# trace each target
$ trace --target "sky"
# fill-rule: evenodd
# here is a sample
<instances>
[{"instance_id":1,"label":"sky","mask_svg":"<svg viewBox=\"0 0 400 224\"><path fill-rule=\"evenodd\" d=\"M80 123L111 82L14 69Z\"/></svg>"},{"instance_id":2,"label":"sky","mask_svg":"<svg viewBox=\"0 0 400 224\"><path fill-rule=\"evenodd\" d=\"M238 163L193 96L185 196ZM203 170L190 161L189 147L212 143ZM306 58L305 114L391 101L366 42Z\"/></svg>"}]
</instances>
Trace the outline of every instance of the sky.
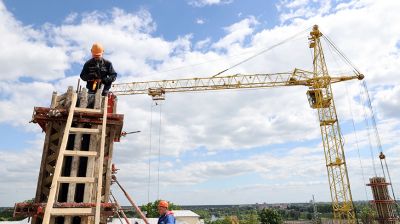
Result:
<instances>
[{"instance_id":1,"label":"sky","mask_svg":"<svg viewBox=\"0 0 400 224\"><path fill-rule=\"evenodd\" d=\"M82 66L90 57L90 48L93 42L101 42L105 48L105 58L111 60L118 75L116 83L195 77L209 77L296 34L291 40L230 70L226 74L287 72L297 68L312 70L312 60L307 38L311 25L318 24L321 29L365 76L382 147L386 155L395 193L399 198L400 190L400 144L398 140L400 132L400 92L398 70L400 63L400 30L396 21L400 21L400 2L388 0L288 0L266 1L223 0L139 1L117 0L61 1L40 0L35 2L19 0L0 0L0 65L2 69L0 79L0 206L8 206L34 197L41 158L44 136L38 125L29 123L34 106L49 106L52 92L64 93L68 86L76 86ZM316 110L310 109L306 96L307 87L281 87L269 89L167 94L166 100L155 105L150 97L142 95L118 97L118 113L125 114L124 131L142 131L128 136L114 145L114 162L120 170L117 177L139 205L160 198L182 205L308 202L314 194L317 201L331 201ZM376 173L382 175L378 159L379 149L371 123L371 112L365 103L365 93L360 81L354 80L333 85L333 90L342 132L352 192L354 200L371 200L370 189L364 185ZM352 70L327 43L322 42L330 75L348 74ZM128 204L119 191L114 189L122 204Z\"/></svg>"}]
</instances>

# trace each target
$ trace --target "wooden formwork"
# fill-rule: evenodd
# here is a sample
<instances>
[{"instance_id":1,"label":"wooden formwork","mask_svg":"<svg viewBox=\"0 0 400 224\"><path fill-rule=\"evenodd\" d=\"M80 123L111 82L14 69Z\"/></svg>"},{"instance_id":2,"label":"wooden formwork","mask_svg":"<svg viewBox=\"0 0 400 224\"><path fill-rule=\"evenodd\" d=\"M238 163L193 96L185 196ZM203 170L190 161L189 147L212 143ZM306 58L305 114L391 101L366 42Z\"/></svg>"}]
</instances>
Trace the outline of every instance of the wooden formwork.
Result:
<instances>
[{"instance_id":1,"label":"wooden formwork","mask_svg":"<svg viewBox=\"0 0 400 224\"><path fill-rule=\"evenodd\" d=\"M366 185L371 186L371 188L374 200L371 201L375 208L377 212L377 218L378 223L383 224L394 224L399 223L399 218L396 213L396 202L390 197L388 187L391 183L386 182L385 177L374 177L370 179L370 183Z\"/></svg>"},{"instance_id":2,"label":"wooden formwork","mask_svg":"<svg viewBox=\"0 0 400 224\"><path fill-rule=\"evenodd\" d=\"M46 203L48 198L63 134L65 130L68 113L67 109L71 102L71 96L74 91L71 86L67 92L61 95L53 94L50 108L42 107L35 107L32 121L39 124L45 133L42 158L38 180L36 194L34 203L38 204L42 203ZM101 202L106 203L109 201L109 196L111 180L111 164L113 152L113 144L115 140L120 138L123 124L123 115L116 114L116 104L114 100L112 108L105 108L108 112L107 116L106 135L104 147L103 178L103 183L101 195ZM93 187L93 184L81 183L61 183L56 196L56 202L73 206L75 205L88 204L96 202L97 187ZM73 177L80 177L95 176L99 172L95 157L88 157L66 156L62 166L62 176ZM96 135L77 133L69 135L66 150L72 151L67 153L73 155L73 151L83 151L94 152L99 150L100 146L100 138ZM94 95L87 93L86 88L78 93L78 98L77 107L84 108L102 109L102 100L116 99L113 97L101 97L100 91ZM78 128L95 128L100 125L102 121L102 117L92 112L89 110L80 112L77 116L74 116L72 126ZM50 223L61 223L65 224L80 223L94 223L94 216L64 216L62 217L52 217ZM40 210L37 215L33 216L32 224L42 224ZM106 216L102 216L101 224L106 222Z\"/></svg>"}]
</instances>

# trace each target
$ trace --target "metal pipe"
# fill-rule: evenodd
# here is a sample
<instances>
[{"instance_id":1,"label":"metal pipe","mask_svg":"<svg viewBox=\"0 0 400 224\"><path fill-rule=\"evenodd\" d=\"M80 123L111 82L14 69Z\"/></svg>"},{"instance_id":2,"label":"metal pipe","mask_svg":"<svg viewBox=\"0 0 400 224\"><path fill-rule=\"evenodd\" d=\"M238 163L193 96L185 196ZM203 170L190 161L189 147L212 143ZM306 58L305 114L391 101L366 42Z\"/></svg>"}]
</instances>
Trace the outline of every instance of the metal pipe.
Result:
<instances>
[{"instance_id":1,"label":"metal pipe","mask_svg":"<svg viewBox=\"0 0 400 224\"><path fill-rule=\"evenodd\" d=\"M118 211L117 213L119 217L119 213L120 211L127 224L131 224L130 223L125 213L122 208L119 204L115 197L114 196L110 190L110 194L113 200L117 206L118 207Z\"/></svg>"},{"instance_id":2,"label":"metal pipe","mask_svg":"<svg viewBox=\"0 0 400 224\"><path fill-rule=\"evenodd\" d=\"M117 184L123 192L124 193L128 200L135 209L136 211L139 215L144 221L146 224L150 224L148 220L141 210L134 202L127 192L125 190L120 184L117 180L116 176L114 175L112 175L112 178L115 183L117 183Z\"/></svg>"}]
</instances>

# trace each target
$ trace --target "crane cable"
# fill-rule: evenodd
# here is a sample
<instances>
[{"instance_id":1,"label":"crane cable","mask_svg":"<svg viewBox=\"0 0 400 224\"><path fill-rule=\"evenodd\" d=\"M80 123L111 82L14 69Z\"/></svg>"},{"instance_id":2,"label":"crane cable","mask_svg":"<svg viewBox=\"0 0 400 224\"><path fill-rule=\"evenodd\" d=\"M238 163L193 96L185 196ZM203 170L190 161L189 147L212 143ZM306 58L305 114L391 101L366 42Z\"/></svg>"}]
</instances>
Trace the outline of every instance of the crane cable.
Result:
<instances>
[{"instance_id":1,"label":"crane cable","mask_svg":"<svg viewBox=\"0 0 400 224\"><path fill-rule=\"evenodd\" d=\"M354 73L356 73L358 75L362 74L361 73L358 68L354 65L346 55L341 51L340 50L327 35L323 34L322 36L335 50L344 60L349 66L353 68Z\"/></svg>"},{"instance_id":2,"label":"crane cable","mask_svg":"<svg viewBox=\"0 0 400 224\"><path fill-rule=\"evenodd\" d=\"M213 76L211 77L216 77L227 71L244 63L251 60L252 59L273 49L288 42L293 39L307 31L311 29L313 27L309 27L293 35L288 38L281 41L265 49L264 49L257 53L235 64L217 73L217 74Z\"/></svg>"},{"instance_id":3,"label":"crane cable","mask_svg":"<svg viewBox=\"0 0 400 224\"><path fill-rule=\"evenodd\" d=\"M371 114L371 122L373 127L376 140L377 146L380 151L380 161L382 170L384 177L386 177L382 161L383 159L384 161L391 188L392 194L394 201L399 209L400 205L397 202L395 195L393 186L389 172L386 159L383 153L383 150L376 122L376 120L369 93L365 79L360 84L360 95L363 109L364 113L364 118L367 128L369 144L375 176L377 175L375 164L375 160L373 154L370 132L370 128L368 120L368 116L367 112L365 108L365 101L367 101L367 106ZM347 64L353 68L353 72L360 77L361 73L357 68L349 59L344 53L340 51L338 47L333 43L327 35L321 35L338 53L344 60ZM362 93L362 88L364 91L364 96Z\"/></svg>"},{"instance_id":4,"label":"crane cable","mask_svg":"<svg viewBox=\"0 0 400 224\"><path fill-rule=\"evenodd\" d=\"M356 127L355 128L354 114L353 116L352 106L347 85L346 86L346 97L348 102L350 114L351 114L351 118L352 124L355 140L358 156L361 169L362 178L364 187L366 200L368 201L369 198L368 197L366 181L364 171L364 167L361 158L359 144L359 140Z\"/></svg>"},{"instance_id":5,"label":"crane cable","mask_svg":"<svg viewBox=\"0 0 400 224\"><path fill-rule=\"evenodd\" d=\"M388 167L387 163L386 158L383 153L383 149L380 138L379 132L377 127L375 115L372 105L371 100L367 86L365 79L364 81L363 79L362 86L367 97L367 104L371 114L372 125L374 129L376 141L377 141L377 145L380 151L380 155L383 155L383 158L380 158L380 161L383 173L385 178L386 178L385 171L384 167L382 163L382 160L384 160L387 175L389 179L389 181L391 188L393 198L396 204L397 204L396 196L395 196L393 184L391 178Z\"/></svg>"},{"instance_id":6,"label":"crane cable","mask_svg":"<svg viewBox=\"0 0 400 224\"><path fill-rule=\"evenodd\" d=\"M150 108L150 123L149 140L149 146L148 163L148 188L147 197L148 205L150 202L150 195L151 177L151 163L152 145L152 135L153 117L153 101L151 101Z\"/></svg>"},{"instance_id":7,"label":"crane cable","mask_svg":"<svg viewBox=\"0 0 400 224\"><path fill-rule=\"evenodd\" d=\"M363 104L364 116L365 122L367 126L367 130L370 148L375 176L377 175L375 164L375 160L373 156L370 132L367 110L366 112L364 102L367 101L367 106L371 114L371 121L375 136L377 146L384 158L380 160L382 170L384 177L386 177L385 168L386 168L386 172L388 176L391 188L393 198L397 205L399 206L396 199L392 182L387 163L385 156L383 154L383 150L376 122L376 120L369 93L365 79L361 83L360 93L361 99L363 96L361 89L365 90L364 91L364 101L362 98ZM323 38L335 49L348 65L352 67L355 74L357 75L361 75L361 72L359 70L342 51L339 50L339 49L327 35L322 35ZM385 167L384 167L382 161L384 159Z\"/></svg>"},{"instance_id":8,"label":"crane cable","mask_svg":"<svg viewBox=\"0 0 400 224\"><path fill-rule=\"evenodd\" d=\"M371 136L370 131L371 129L368 120L368 113L365 107L365 101L369 100L368 101L368 106L372 113L373 119L374 117L372 107L369 96L368 91L366 88L365 80L363 80L360 85L361 85L360 90L360 98L361 98L364 115L364 119L367 130L371 159L375 176L377 176L377 173L375 163L376 165L372 144ZM331 47L339 54L346 64L350 66L353 70L353 72L357 75L361 75L361 72L359 70L350 60L334 43L327 35L322 35L323 38L328 44L330 50L330 46ZM375 129L375 135L377 139L379 146L380 144L379 135L377 131L377 129ZM364 92L362 91L364 86ZM374 124L375 124L376 127L376 121Z\"/></svg>"},{"instance_id":9,"label":"crane cable","mask_svg":"<svg viewBox=\"0 0 400 224\"><path fill-rule=\"evenodd\" d=\"M161 137L162 113L162 105L160 102L159 107L160 108L159 115L159 129L158 148L158 163L157 180L157 199L160 200L160 171L161 153Z\"/></svg>"},{"instance_id":10,"label":"crane cable","mask_svg":"<svg viewBox=\"0 0 400 224\"><path fill-rule=\"evenodd\" d=\"M161 102L160 104L154 101L151 101L150 112L150 127L149 140L149 144L148 173L148 188L147 197L148 203L150 203L150 199L151 179L151 166L152 146L152 142L153 122L153 107L158 106L159 106L160 110L159 111L159 118L158 139L158 158L157 179L157 199L160 199L160 186L159 188L160 182L160 173L161 153L161 135L162 115L162 106Z\"/></svg>"},{"instance_id":11,"label":"crane cable","mask_svg":"<svg viewBox=\"0 0 400 224\"><path fill-rule=\"evenodd\" d=\"M360 90L359 88L360 94L360 99L362 103L361 105L363 109L364 122L365 122L367 133L369 145L371 160L373 167L374 175L377 176L377 173L375 164L376 164L372 145L371 134L370 132L371 130L368 119L368 113L365 106L366 97L365 94L365 89L362 88L362 84L360 82Z\"/></svg>"}]
</instances>

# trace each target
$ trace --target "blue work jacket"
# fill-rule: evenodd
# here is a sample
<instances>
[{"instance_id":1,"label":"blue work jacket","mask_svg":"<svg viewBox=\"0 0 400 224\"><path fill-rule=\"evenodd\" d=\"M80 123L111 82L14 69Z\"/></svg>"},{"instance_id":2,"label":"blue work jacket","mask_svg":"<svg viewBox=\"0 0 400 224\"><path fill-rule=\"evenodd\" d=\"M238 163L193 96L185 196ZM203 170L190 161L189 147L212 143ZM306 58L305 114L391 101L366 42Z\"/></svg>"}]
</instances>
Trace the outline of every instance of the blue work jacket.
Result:
<instances>
[{"instance_id":1,"label":"blue work jacket","mask_svg":"<svg viewBox=\"0 0 400 224\"><path fill-rule=\"evenodd\" d=\"M176 222L175 218L172 212L168 211L167 213L159 217L158 222L158 224L175 224Z\"/></svg>"}]
</instances>

